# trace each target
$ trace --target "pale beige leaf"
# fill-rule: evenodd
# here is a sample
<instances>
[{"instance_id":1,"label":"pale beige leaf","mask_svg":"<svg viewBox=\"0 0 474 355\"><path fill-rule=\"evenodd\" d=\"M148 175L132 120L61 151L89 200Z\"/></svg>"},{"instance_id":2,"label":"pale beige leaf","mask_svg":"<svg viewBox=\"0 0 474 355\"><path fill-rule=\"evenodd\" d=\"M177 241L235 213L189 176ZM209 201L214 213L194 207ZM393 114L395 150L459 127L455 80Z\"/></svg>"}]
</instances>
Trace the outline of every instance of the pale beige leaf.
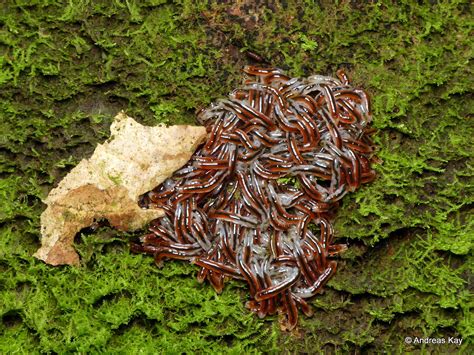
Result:
<instances>
[{"instance_id":1,"label":"pale beige leaf","mask_svg":"<svg viewBox=\"0 0 474 355\"><path fill-rule=\"evenodd\" d=\"M206 138L206 131L204 127L180 125L167 127L163 126L147 127L140 124L122 112L116 116L111 128L111 136L108 141L96 148L91 158L82 160L50 193L44 202L49 205L41 216L42 247L33 255L51 265L70 264L79 264L79 257L73 247L74 236L83 228L89 226L96 220L107 219L112 226L121 230L130 231L142 228L153 219L162 216L164 212L160 209L141 209L137 204L139 196L160 184L188 161L198 146Z\"/></svg>"}]
</instances>

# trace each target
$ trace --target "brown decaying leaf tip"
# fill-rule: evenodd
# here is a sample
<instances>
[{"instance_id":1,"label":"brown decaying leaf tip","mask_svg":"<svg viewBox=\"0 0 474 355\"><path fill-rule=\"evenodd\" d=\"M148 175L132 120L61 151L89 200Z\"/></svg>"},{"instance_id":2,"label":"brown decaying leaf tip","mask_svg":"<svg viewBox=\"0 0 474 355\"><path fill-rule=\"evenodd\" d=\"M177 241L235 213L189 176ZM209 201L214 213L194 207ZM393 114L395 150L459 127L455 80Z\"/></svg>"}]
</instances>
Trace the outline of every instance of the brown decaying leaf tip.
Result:
<instances>
[{"instance_id":1,"label":"brown decaying leaf tip","mask_svg":"<svg viewBox=\"0 0 474 355\"><path fill-rule=\"evenodd\" d=\"M234 90L227 99L220 100L198 114L198 118L207 128L209 135L205 144L197 150L187 165L142 198L142 208L157 207L165 209L165 216L151 222L148 234L142 237L140 244L132 244L132 251L152 254L159 266L164 259L188 260L200 267L197 278L201 282L207 279L217 292L221 292L226 278L243 280L248 282L251 300L245 305L261 318L279 312L282 330L292 330L297 324L299 307L305 315L312 315L312 309L306 300L321 292L323 286L336 271L336 262L331 258L346 249L345 245L333 243L333 228L331 222L340 199L347 193L375 179L375 174L369 163L374 148L369 136L375 131L367 126L372 121L368 96L363 90L351 87L343 71L337 71L337 78L316 75L304 79L290 78L279 69L248 66L244 68L246 77L241 88Z\"/></svg>"}]
</instances>

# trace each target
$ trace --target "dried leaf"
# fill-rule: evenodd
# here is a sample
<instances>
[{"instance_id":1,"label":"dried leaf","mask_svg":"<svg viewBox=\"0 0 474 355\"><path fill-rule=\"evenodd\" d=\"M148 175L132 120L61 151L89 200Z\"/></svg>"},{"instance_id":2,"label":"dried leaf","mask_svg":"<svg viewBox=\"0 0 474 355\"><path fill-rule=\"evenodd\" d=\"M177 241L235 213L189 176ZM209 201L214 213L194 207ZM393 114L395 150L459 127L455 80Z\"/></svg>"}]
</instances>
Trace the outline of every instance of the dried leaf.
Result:
<instances>
[{"instance_id":1,"label":"dried leaf","mask_svg":"<svg viewBox=\"0 0 474 355\"><path fill-rule=\"evenodd\" d=\"M44 202L49 205L41 216L42 247L33 255L51 265L70 264L79 264L79 257L73 247L74 236L83 228L89 226L96 220L107 219L111 225L121 230L130 231L142 228L150 221L163 215L164 211L160 209L142 209L137 205L138 197L161 183L189 160L196 148L206 138L206 131L204 127L180 125L167 127L163 126L149 127L143 126L122 112L116 116L111 128L111 138L103 144L98 146L90 159L83 159L50 193Z\"/></svg>"}]
</instances>

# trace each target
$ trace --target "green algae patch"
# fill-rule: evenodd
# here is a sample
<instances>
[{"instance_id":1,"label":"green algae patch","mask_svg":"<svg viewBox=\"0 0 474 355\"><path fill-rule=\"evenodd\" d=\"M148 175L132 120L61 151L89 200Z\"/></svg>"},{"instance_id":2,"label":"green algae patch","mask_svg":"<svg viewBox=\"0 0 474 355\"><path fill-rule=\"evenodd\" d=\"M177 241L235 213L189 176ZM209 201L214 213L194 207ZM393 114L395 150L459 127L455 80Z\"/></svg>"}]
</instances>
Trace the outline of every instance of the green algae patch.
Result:
<instances>
[{"instance_id":1,"label":"green algae patch","mask_svg":"<svg viewBox=\"0 0 474 355\"><path fill-rule=\"evenodd\" d=\"M0 4L0 338L0 352L165 352L295 353L340 352L473 352L472 297L468 291L473 271L473 151L471 41L472 7L468 1L412 2L369 2L330 1L274 2L266 7L243 1L236 4L154 1L10 1ZM196 283L194 266L178 262L167 262L161 269L154 266L150 257L129 254L128 241L137 236L120 234L108 227L82 231L75 242L82 261L78 268L46 266L32 257L39 244L39 216L45 207L41 202L66 173L107 138L113 117L122 109L146 125L194 123L194 112L238 86L240 68L248 62L244 50L255 51L292 75L331 74L343 66L356 84L371 92L378 149L377 181L344 198L335 223L338 238L350 247L338 261L338 271L324 293L311 301L316 311L312 318L301 317L298 333L280 333L276 316L260 320L243 307L249 295L245 285L230 281L220 296L208 285ZM404 337L463 337L462 345L405 344Z\"/></svg>"}]
</instances>

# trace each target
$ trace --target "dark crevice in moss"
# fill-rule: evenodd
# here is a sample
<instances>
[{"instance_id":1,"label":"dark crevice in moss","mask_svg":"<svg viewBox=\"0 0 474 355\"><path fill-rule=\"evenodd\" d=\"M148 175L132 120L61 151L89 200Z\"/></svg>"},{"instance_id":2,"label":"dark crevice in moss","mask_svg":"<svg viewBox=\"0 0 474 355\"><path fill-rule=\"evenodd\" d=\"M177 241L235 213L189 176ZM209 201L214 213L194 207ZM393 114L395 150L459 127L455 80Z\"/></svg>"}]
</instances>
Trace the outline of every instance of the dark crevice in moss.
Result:
<instances>
[{"instance_id":1,"label":"dark crevice in moss","mask_svg":"<svg viewBox=\"0 0 474 355\"><path fill-rule=\"evenodd\" d=\"M124 297L130 299L134 298L132 294L126 290L120 290L122 291L114 292L110 293L102 296L98 299L93 302L92 307L96 308L96 309L101 307L106 303L113 303L117 302L118 299Z\"/></svg>"},{"instance_id":2,"label":"dark crevice in moss","mask_svg":"<svg viewBox=\"0 0 474 355\"><path fill-rule=\"evenodd\" d=\"M23 322L21 314L19 310L11 310L6 313L2 315L2 324L6 327L16 327L20 325Z\"/></svg>"}]
</instances>

